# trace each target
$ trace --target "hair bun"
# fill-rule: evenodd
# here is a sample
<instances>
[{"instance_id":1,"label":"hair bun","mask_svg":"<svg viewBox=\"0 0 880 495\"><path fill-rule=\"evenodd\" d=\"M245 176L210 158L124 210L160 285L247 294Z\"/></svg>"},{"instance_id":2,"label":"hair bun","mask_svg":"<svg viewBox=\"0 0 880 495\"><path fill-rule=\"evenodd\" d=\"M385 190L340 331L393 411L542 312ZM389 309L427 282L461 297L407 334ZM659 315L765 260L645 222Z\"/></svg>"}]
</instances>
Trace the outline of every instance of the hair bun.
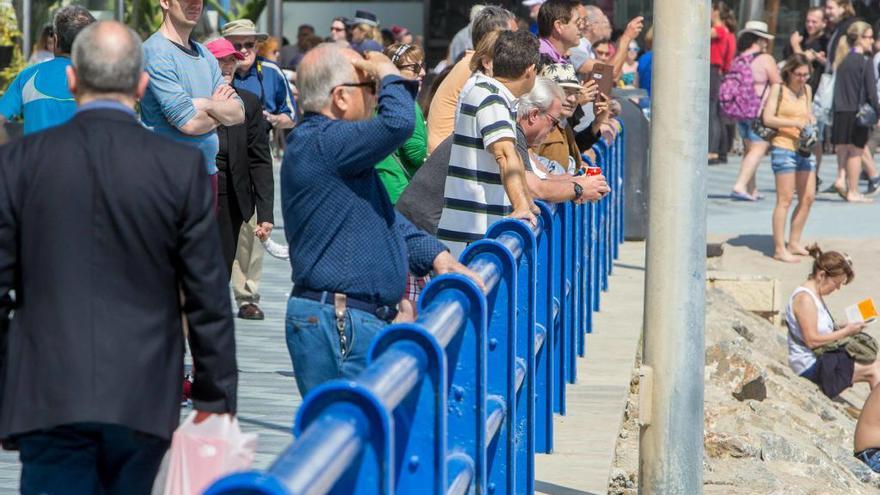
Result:
<instances>
[{"instance_id":1,"label":"hair bun","mask_svg":"<svg viewBox=\"0 0 880 495\"><path fill-rule=\"evenodd\" d=\"M819 244L814 244L812 245L807 247L807 250L809 254L813 259L817 260L822 256L823 252L819 246L817 245Z\"/></svg>"}]
</instances>

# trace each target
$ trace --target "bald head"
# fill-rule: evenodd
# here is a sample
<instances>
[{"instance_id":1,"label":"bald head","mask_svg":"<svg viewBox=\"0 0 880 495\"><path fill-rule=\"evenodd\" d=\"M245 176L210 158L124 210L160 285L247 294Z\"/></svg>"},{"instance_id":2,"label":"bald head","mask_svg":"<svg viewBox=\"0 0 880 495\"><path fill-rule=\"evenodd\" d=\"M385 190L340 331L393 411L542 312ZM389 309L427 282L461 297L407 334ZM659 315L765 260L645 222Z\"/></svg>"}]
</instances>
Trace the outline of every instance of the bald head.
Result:
<instances>
[{"instance_id":1,"label":"bald head","mask_svg":"<svg viewBox=\"0 0 880 495\"><path fill-rule=\"evenodd\" d=\"M306 111L315 112L320 112L330 104L333 88L346 83L350 83L358 80L352 61L364 59L355 51L336 43L324 43L306 53L298 67L297 76L297 85L299 90L301 107Z\"/></svg>"},{"instance_id":2,"label":"bald head","mask_svg":"<svg viewBox=\"0 0 880 495\"><path fill-rule=\"evenodd\" d=\"M115 21L102 21L93 24L81 31L73 44L72 61L75 70L78 93L87 93L94 96L104 94L135 95L143 73L143 59L141 41L138 35L128 27Z\"/></svg>"}]
</instances>

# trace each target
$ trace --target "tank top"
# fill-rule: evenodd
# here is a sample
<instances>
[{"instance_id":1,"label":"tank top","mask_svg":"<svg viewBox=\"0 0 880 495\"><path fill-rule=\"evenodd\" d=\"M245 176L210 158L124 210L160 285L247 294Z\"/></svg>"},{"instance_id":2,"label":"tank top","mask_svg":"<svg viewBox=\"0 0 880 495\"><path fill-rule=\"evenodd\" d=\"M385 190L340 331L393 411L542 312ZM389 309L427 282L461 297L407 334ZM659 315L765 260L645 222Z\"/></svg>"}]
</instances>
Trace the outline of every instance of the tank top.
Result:
<instances>
[{"instance_id":1,"label":"tank top","mask_svg":"<svg viewBox=\"0 0 880 495\"><path fill-rule=\"evenodd\" d=\"M781 83L782 98L776 115L780 118L795 120L808 120L811 112L810 94L808 85L805 88L799 98L790 88ZM779 129L777 134L771 141L772 146L792 151L796 151L798 142L800 137L800 130L795 127L784 127Z\"/></svg>"},{"instance_id":2,"label":"tank top","mask_svg":"<svg viewBox=\"0 0 880 495\"><path fill-rule=\"evenodd\" d=\"M833 319L825 306L815 293L804 287L798 287L791 296L786 311L786 322L788 329L789 365L796 374L800 375L815 363L816 359L812 351L804 342L803 334L792 309L794 298L803 291L810 295L817 309L817 332L822 335L832 333L834 329Z\"/></svg>"}]
</instances>

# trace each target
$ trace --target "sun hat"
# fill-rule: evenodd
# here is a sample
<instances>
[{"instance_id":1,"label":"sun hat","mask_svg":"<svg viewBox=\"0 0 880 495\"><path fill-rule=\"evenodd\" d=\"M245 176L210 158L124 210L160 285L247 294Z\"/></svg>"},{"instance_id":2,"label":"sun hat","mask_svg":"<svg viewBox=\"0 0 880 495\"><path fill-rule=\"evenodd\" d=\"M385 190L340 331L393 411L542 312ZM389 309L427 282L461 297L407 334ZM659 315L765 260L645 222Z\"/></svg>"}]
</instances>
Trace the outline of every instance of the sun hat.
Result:
<instances>
[{"instance_id":1,"label":"sun hat","mask_svg":"<svg viewBox=\"0 0 880 495\"><path fill-rule=\"evenodd\" d=\"M221 33L223 37L234 36L255 36L258 41L264 41L268 38L268 34L264 33L257 33L255 24L251 20L245 19L239 19L225 24Z\"/></svg>"},{"instance_id":2,"label":"sun hat","mask_svg":"<svg viewBox=\"0 0 880 495\"><path fill-rule=\"evenodd\" d=\"M575 70L572 64L568 63L556 63L552 64L548 64L543 67L540 76L553 80L563 88L581 89L581 85L578 80Z\"/></svg>"},{"instance_id":3,"label":"sun hat","mask_svg":"<svg viewBox=\"0 0 880 495\"><path fill-rule=\"evenodd\" d=\"M226 57L232 55L238 60L242 60L246 57L234 48L231 42L224 38L218 38L204 45L218 60Z\"/></svg>"},{"instance_id":4,"label":"sun hat","mask_svg":"<svg viewBox=\"0 0 880 495\"><path fill-rule=\"evenodd\" d=\"M769 29L767 23L760 21L748 21L745 25L744 29L739 32L738 35L741 35L746 33L750 33L765 39L772 40L776 37L769 33Z\"/></svg>"},{"instance_id":5,"label":"sun hat","mask_svg":"<svg viewBox=\"0 0 880 495\"><path fill-rule=\"evenodd\" d=\"M348 21L348 25L353 25L366 24L376 28L379 24L378 19L376 15L368 11L361 10L357 10L354 17Z\"/></svg>"}]
</instances>

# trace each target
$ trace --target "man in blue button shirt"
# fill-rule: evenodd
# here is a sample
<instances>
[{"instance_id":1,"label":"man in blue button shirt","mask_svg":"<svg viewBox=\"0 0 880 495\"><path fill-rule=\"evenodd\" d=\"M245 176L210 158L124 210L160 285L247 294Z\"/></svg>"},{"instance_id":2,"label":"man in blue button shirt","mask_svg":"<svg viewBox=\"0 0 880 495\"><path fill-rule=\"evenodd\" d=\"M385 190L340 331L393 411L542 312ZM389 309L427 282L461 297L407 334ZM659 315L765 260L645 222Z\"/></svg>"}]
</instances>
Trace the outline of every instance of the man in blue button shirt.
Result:
<instances>
[{"instance_id":1,"label":"man in blue button shirt","mask_svg":"<svg viewBox=\"0 0 880 495\"><path fill-rule=\"evenodd\" d=\"M55 15L54 24L57 40L54 59L28 67L17 76L0 99L0 125L13 118L24 117L24 134L29 134L65 123L73 116L76 110L76 103L68 87L66 70L70 65L70 52L75 38L80 31L96 20L85 8L71 5L60 9Z\"/></svg>"},{"instance_id":2,"label":"man in blue button shirt","mask_svg":"<svg viewBox=\"0 0 880 495\"><path fill-rule=\"evenodd\" d=\"M298 72L301 105L306 112L300 124L291 133L281 170L282 213L289 247L294 286L287 310L286 337L299 390L304 395L327 379L356 377L365 367L369 345L375 335L394 318L399 309L410 309L402 302L408 271L422 277L432 270L438 274L457 272L470 276L482 287L479 277L457 261L439 241L420 230L395 211L373 165L377 158L389 155L408 139L414 128L414 99L419 83L401 78L396 67L382 53L370 52L365 60L352 50L328 42L306 53ZM378 108L373 117L377 85L379 89Z\"/></svg>"}]
</instances>

